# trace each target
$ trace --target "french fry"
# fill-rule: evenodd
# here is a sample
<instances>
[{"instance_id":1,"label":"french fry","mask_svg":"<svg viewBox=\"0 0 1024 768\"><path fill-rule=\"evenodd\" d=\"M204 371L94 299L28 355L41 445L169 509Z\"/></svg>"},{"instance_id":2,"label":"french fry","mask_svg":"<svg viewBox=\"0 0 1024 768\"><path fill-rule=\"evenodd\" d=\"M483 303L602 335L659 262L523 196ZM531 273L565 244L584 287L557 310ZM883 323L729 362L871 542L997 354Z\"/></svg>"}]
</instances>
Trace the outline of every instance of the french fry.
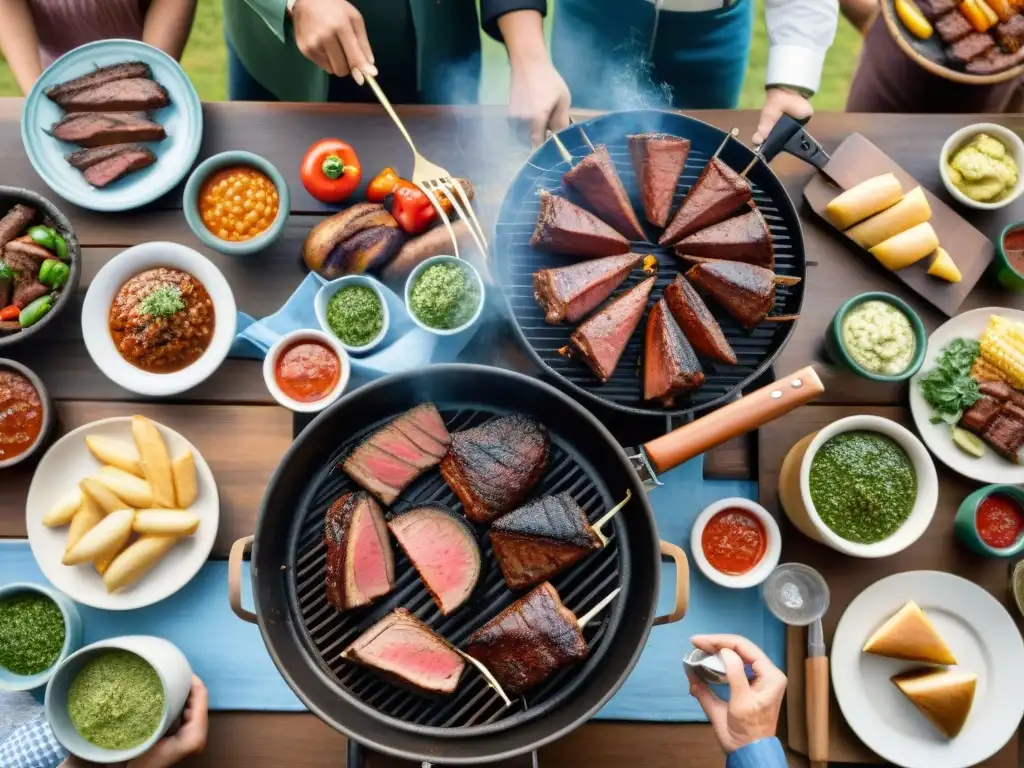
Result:
<instances>
[{"instance_id":1,"label":"french fry","mask_svg":"<svg viewBox=\"0 0 1024 768\"><path fill-rule=\"evenodd\" d=\"M95 478L86 478L80 481L79 486L84 496L92 499L104 514L124 509L129 506L105 485L101 483Z\"/></svg>"},{"instance_id":2,"label":"french fry","mask_svg":"<svg viewBox=\"0 0 1024 768\"><path fill-rule=\"evenodd\" d=\"M132 446L114 438L101 435L87 435L85 438L86 446L96 459L102 463L116 467L138 477L143 477L141 461L137 451Z\"/></svg>"},{"instance_id":3,"label":"french fry","mask_svg":"<svg viewBox=\"0 0 1024 768\"><path fill-rule=\"evenodd\" d=\"M182 509L188 509L194 502L198 494L196 473L193 454L189 451L172 462L172 470L177 506Z\"/></svg>"},{"instance_id":4,"label":"french fry","mask_svg":"<svg viewBox=\"0 0 1024 768\"><path fill-rule=\"evenodd\" d=\"M92 498L83 493L81 506L72 519L69 527L65 553L71 549L87 532L104 519L104 514Z\"/></svg>"},{"instance_id":5,"label":"french fry","mask_svg":"<svg viewBox=\"0 0 1024 768\"><path fill-rule=\"evenodd\" d=\"M57 527L69 524L82 505L82 494L80 489L76 487L63 496L45 513L42 521L45 526L52 527Z\"/></svg>"},{"instance_id":6,"label":"french fry","mask_svg":"<svg viewBox=\"0 0 1024 768\"><path fill-rule=\"evenodd\" d=\"M120 552L120 549L94 562L94 568L100 576L103 576L110 565Z\"/></svg>"},{"instance_id":7,"label":"french fry","mask_svg":"<svg viewBox=\"0 0 1024 768\"><path fill-rule=\"evenodd\" d=\"M87 532L71 547L67 550L62 560L63 565L75 565L102 559L121 549L131 535L134 511L129 509L122 509L109 514Z\"/></svg>"},{"instance_id":8,"label":"french fry","mask_svg":"<svg viewBox=\"0 0 1024 768\"><path fill-rule=\"evenodd\" d=\"M153 506L154 496L151 484L145 480L113 466L104 466L93 479L105 487L125 502L125 505L135 508L148 508Z\"/></svg>"},{"instance_id":9,"label":"french fry","mask_svg":"<svg viewBox=\"0 0 1024 768\"><path fill-rule=\"evenodd\" d=\"M169 454L165 443L156 425L146 417L137 415L132 417L132 433L140 454L143 472L152 487L153 495L153 505L162 508L172 508L176 505L173 479Z\"/></svg>"},{"instance_id":10,"label":"french fry","mask_svg":"<svg viewBox=\"0 0 1024 768\"><path fill-rule=\"evenodd\" d=\"M134 531L141 535L167 535L179 537L190 536L196 532L200 523L198 516L190 512L179 510L142 510L137 512L133 524Z\"/></svg>"},{"instance_id":11,"label":"french fry","mask_svg":"<svg viewBox=\"0 0 1024 768\"><path fill-rule=\"evenodd\" d=\"M160 560L176 544L177 538L172 536L143 536L129 546L117 556L103 575L104 584L108 592L113 592L137 581L156 565Z\"/></svg>"}]
</instances>

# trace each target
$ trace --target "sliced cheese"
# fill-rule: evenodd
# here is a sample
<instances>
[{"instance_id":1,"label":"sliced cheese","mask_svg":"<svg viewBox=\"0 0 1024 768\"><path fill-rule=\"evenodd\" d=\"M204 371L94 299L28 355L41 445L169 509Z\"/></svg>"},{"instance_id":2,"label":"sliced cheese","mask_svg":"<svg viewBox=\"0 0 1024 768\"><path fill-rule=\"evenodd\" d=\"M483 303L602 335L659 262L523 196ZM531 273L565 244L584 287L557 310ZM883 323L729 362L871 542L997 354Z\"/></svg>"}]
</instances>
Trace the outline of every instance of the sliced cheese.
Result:
<instances>
[{"instance_id":1,"label":"sliced cheese","mask_svg":"<svg viewBox=\"0 0 1024 768\"><path fill-rule=\"evenodd\" d=\"M930 223L925 222L898 234L869 249L872 254L890 271L896 271L912 265L935 251L939 246L939 239Z\"/></svg>"},{"instance_id":2,"label":"sliced cheese","mask_svg":"<svg viewBox=\"0 0 1024 768\"><path fill-rule=\"evenodd\" d=\"M935 256L928 270L928 274L943 279L950 283L957 283L961 281L962 277L961 273L953 260L945 249L939 247L935 252Z\"/></svg>"},{"instance_id":3,"label":"sliced cheese","mask_svg":"<svg viewBox=\"0 0 1024 768\"><path fill-rule=\"evenodd\" d=\"M890 679L905 696L948 738L953 738L960 733L971 711L977 684L977 675L961 670L942 670L928 669L899 674Z\"/></svg>"},{"instance_id":4,"label":"sliced cheese","mask_svg":"<svg viewBox=\"0 0 1024 768\"><path fill-rule=\"evenodd\" d=\"M872 635L863 647L863 651L874 655L933 664L956 664L956 658L935 627L921 608L914 601L909 601Z\"/></svg>"},{"instance_id":5,"label":"sliced cheese","mask_svg":"<svg viewBox=\"0 0 1024 768\"><path fill-rule=\"evenodd\" d=\"M909 192L898 202L892 206L858 224L846 231L846 235L863 248L869 249L890 238L919 224L929 221L931 217L931 210L923 189L919 186Z\"/></svg>"},{"instance_id":6,"label":"sliced cheese","mask_svg":"<svg viewBox=\"0 0 1024 768\"><path fill-rule=\"evenodd\" d=\"M901 184L891 172L865 180L834 198L826 207L825 214L827 219L840 230L845 230L865 219L899 202L903 195Z\"/></svg>"}]
</instances>

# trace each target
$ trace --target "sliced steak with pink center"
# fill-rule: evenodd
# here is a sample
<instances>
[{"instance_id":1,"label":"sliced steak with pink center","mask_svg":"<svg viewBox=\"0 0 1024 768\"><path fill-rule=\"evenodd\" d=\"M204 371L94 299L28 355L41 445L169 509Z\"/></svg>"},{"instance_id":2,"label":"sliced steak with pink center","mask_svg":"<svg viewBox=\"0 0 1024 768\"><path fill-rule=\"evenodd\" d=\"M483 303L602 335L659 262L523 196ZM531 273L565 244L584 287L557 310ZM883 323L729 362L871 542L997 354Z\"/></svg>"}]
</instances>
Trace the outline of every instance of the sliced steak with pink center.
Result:
<instances>
[{"instance_id":1,"label":"sliced steak with pink center","mask_svg":"<svg viewBox=\"0 0 1024 768\"><path fill-rule=\"evenodd\" d=\"M325 517L324 541L327 548L326 587L328 601L339 610L361 607L390 592L394 586L394 557L381 508L367 492L358 491L342 495L330 508Z\"/></svg>"},{"instance_id":2,"label":"sliced steak with pink center","mask_svg":"<svg viewBox=\"0 0 1024 768\"><path fill-rule=\"evenodd\" d=\"M399 418L400 422L410 422L425 432L437 441L445 446L449 445L451 441L448 430L442 417L433 403L424 403L414 408Z\"/></svg>"},{"instance_id":3,"label":"sliced steak with pink center","mask_svg":"<svg viewBox=\"0 0 1024 768\"><path fill-rule=\"evenodd\" d=\"M369 441L371 445L401 461L419 469L425 469L437 463L437 457L425 451L409 438L394 424L389 424L373 434Z\"/></svg>"},{"instance_id":4,"label":"sliced steak with pink center","mask_svg":"<svg viewBox=\"0 0 1024 768\"><path fill-rule=\"evenodd\" d=\"M387 525L416 569L442 613L448 616L468 599L476 585L481 571L481 554L475 534L463 518L442 507L418 507L393 518Z\"/></svg>"},{"instance_id":5,"label":"sliced steak with pink center","mask_svg":"<svg viewBox=\"0 0 1024 768\"><path fill-rule=\"evenodd\" d=\"M386 616L356 639L342 654L345 658L371 669L397 684L421 693L449 695L455 691L465 667L465 662L449 643L403 607Z\"/></svg>"}]
</instances>

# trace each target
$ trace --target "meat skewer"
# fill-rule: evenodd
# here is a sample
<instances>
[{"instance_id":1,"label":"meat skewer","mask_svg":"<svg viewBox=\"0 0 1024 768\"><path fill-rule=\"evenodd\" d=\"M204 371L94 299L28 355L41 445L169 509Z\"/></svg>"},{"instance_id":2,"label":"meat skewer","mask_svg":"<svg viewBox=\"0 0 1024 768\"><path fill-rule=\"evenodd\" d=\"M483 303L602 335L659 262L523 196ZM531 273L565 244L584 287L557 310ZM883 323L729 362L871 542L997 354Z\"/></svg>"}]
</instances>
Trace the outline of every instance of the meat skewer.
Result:
<instances>
[{"instance_id":1,"label":"meat skewer","mask_svg":"<svg viewBox=\"0 0 1024 768\"><path fill-rule=\"evenodd\" d=\"M593 214L563 198L543 191L536 227L529 245L551 252L589 258L622 254L630 252L630 244L618 231Z\"/></svg>"},{"instance_id":2,"label":"meat skewer","mask_svg":"<svg viewBox=\"0 0 1024 768\"><path fill-rule=\"evenodd\" d=\"M692 144L688 139L662 133L630 134L627 141L633 165L640 189L646 219L656 226L664 228L668 222L676 189Z\"/></svg>"},{"instance_id":3,"label":"meat skewer","mask_svg":"<svg viewBox=\"0 0 1024 768\"><path fill-rule=\"evenodd\" d=\"M687 279L681 274L677 274L676 279L664 290L664 297L670 311L686 337L700 353L727 363L735 365L738 359L720 326L700 296Z\"/></svg>"},{"instance_id":4,"label":"meat skewer","mask_svg":"<svg viewBox=\"0 0 1024 768\"><path fill-rule=\"evenodd\" d=\"M770 229L762 214L753 206L748 213L719 222L697 232L685 238L676 245L675 253L684 259L692 256L744 262L764 267L770 270L774 269L774 246Z\"/></svg>"},{"instance_id":5,"label":"meat skewer","mask_svg":"<svg viewBox=\"0 0 1024 768\"><path fill-rule=\"evenodd\" d=\"M646 401L657 401L667 407L673 406L677 395L700 388L704 384L705 375L692 347L668 308L666 300L662 298L654 305L648 316L645 338L643 373L643 396Z\"/></svg>"},{"instance_id":6,"label":"meat skewer","mask_svg":"<svg viewBox=\"0 0 1024 768\"><path fill-rule=\"evenodd\" d=\"M780 315L769 317L768 313L775 307L775 285L794 285L800 282L800 278L777 275L765 268L741 262L708 260L696 264L686 274L687 278L712 296L747 329L752 328L765 321L785 322L797 320L797 315Z\"/></svg>"},{"instance_id":7,"label":"meat skewer","mask_svg":"<svg viewBox=\"0 0 1024 768\"><path fill-rule=\"evenodd\" d=\"M592 146L592 154L582 159L562 177L563 182L577 191L597 214L601 218L630 240L644 240L645 236L636 215L631 202L606 146L602 145Z\"/></svg>"},{"instance_id":8,"label":"meat skewer","mask_svg":"<svg viewBox=\"0 0 1024 768\"><path fill-rule=\"evenodd\" d=\"M642 259L640 254L630 253L623 255L591 259L567 266L539 270L533 274L534 295L538 303L545 312L545 319L547 323L575 322L583 318L615 291Z\"/></svg>"}]
</instances>

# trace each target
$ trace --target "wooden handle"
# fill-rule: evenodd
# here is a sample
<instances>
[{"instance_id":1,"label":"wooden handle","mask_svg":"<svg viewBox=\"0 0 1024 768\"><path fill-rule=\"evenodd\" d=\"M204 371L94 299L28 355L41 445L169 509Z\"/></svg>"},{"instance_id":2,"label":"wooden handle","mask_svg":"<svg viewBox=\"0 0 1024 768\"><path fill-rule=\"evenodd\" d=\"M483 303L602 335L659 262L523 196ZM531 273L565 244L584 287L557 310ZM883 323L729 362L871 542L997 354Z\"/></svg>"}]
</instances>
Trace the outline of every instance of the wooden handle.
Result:
<instances>
[{"instance_id":1,"label":"wooden handle","mask_svg":"<svg viewBox=\"0 0 1024 768\"><path fill-rule=\"evenodd\" d=\"M829 664L827 656L807 658L805 662L805 681L808 745L808 756L813 764L820 763L827 766L829 751Z\"/></svg>"},{"instance_id":2,"label":"wooden handle","mask_svg":"<svg viewBox=\"0 0 1024 768\"><path fill-rule=\"evenodd\" d=\"M237 540L232 546L229 556L228 566L229 588L229 603L232 610L239 618L250 623L257 624L257 615L247 610L242 607L242 564L245 554L250 551L254 540L254 536L248 536Z\"/></svg>"},{"instance_id":3,"label":"wooden handle","mask_svg":"<svg viewBox=\"0 0 1024 768\"><path fill-rule=\"evenodd\" d=\"M825 389L813 367L808 366L767 386L757 390L643 446L646 454L657 472L665 472L706 451L728 440L755 429L820 396Z\"/></svg>"},{"instance_id":4,"label":"wooden handle","mask_svg":"<svg viewBox=\"0 0 1024 768\"><path fill-rule=\"evenodd\" d=\"M677 622L683 618L688 608L690 589L689 570L688 561L685 551L677 545L661 540L660 545L661 555L670 557L674 560L676 568L676 581L674 605L672 612L666 615L656 617L653 622L653 626Z\"/></svg>"}]
</instances>

